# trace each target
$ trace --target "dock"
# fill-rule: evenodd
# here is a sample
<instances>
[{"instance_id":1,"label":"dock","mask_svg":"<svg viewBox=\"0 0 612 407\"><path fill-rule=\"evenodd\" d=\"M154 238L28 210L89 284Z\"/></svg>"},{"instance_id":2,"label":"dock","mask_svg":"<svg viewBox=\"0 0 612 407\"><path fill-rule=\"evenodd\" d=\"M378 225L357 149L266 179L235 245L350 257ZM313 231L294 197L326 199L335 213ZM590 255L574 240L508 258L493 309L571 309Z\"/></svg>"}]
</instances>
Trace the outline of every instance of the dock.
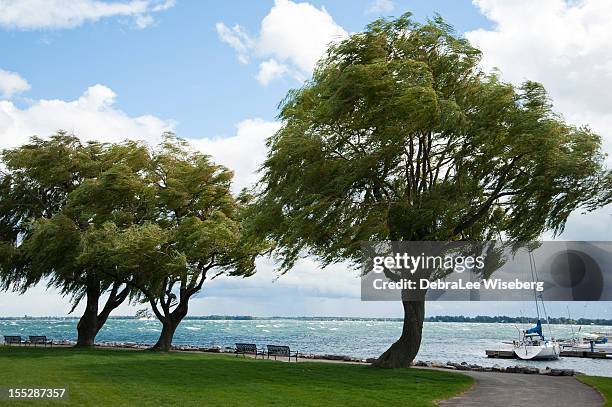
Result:
<instances>
[{"instance_id":1,"label":"dock","mask_svg":"<svg viewBox=\"0 0 612 407\"><path fill-rule=\"evenodd\" d=\"M560 357L572 357L583 358L604 359L608 359L612 360L612 353L608 352L598 351L592 352L588 350L561 350ZM512 359L516 359L516 356L512 350L485 350L486 354L489 358Z\"/></svg>"},{"instance_id":2,"label":"dock","mask_svg":"<svg viewBox=\"0 0 612 407\"><path fill-rule=\"evenodd\" d=\"M487 357L491 358L510 359L514 359L517 357L516 356L512 350L485 350Z\"/></svg>"},{"instance_id":3,"label":"dock","mask_svg":"<svg viewBox=\"0 0 612 407\"><path fill-rule=\"evenodd\" d=\"M574 357L585 358L604 359L608 359L612 360L612 353L608 352L598 351L593 352L588 350L562 350L560 354L561 357Z\"/></svg>"}]
</instances>

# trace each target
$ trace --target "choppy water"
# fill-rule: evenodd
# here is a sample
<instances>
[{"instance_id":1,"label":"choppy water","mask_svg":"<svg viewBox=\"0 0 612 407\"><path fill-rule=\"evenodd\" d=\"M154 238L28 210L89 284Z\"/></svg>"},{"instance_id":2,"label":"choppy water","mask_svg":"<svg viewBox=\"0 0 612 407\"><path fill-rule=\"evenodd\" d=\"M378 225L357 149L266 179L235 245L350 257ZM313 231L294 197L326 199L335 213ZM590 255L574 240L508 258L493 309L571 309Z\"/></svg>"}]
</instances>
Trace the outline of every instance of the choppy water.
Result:
<instances>
[{"instance_id":1,"label":"choppy water","mask_svg":"<svg viewBox=\"0 0 612 407\"><path fill-rule=\"evenodd\" d=\"M401 321L361 320L356 321L342 320L321 321L313 320L287 319L259 320L208 320L186 319L179 327L175 335L174 345L231 346L237 341L260 344L282 344L304 353L347 355L363 358L378 356L399 337L401 330ZM563 358L557 361L535 361L529 362L486 358L485 349L498 349L502 341L511 341L518 338L516 326L512 324L448 323L425 323L423 340L418 359L422 360L476 363L485 366L518 364L531 364L539 367L570 368L589 374L612 377L612 360L600 360L573 358ZM45 335L56 340L75 340L77 319L0 319L0 335ZM110 319L97 337L97 341L120 342L155 343L162 327L156 320L120 319ZM559 338L572 337L572 327L567 325L552 325L550 335L546 326L544 334ZM585 326L581 331L610 331L611 327Z\"/></svg>"}]
</instances>

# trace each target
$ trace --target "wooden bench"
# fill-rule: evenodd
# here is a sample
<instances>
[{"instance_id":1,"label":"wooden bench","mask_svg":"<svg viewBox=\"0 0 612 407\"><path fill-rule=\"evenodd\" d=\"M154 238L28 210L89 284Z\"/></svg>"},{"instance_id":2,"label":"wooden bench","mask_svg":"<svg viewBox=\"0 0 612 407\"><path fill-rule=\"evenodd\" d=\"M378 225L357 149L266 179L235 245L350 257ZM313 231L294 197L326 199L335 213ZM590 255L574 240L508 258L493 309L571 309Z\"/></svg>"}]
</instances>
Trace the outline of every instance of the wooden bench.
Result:
<instances>
[{"instance_id":1,"label":"wooden bench","mask_svg":"<svg viewBox=\"0 0 612 407\"><path fill-rule=\"evenodd\" d=\"M288 360L291 361L291 358L294 357L297 363L299 352L292 352L288 346L272 345L267 345L267 351L268 359L272 356L274 356L275 361L278 356L283 357L288 357Z\"/></svg>"},{"instance_id":2,"label":"wooden bench","mask_svg":"<svg viewBox=\"0 0 612 407\"><path fill-rule=\"evenodd\" d=\"M22 340L21 336L17 336L5 335L4 338L4 342L5 346L8 345L18 344L20 345L23 343Z\"/></svg>"},{"instance_id":3,"label":"wooden bench","mask_svg":"<svg viewBox=\"0 0 612 407\"><path fill-rule=\"evenodd\" d=\"M236 343L236 348L235 352L236 356L241 355L245 358L247 354L254 355L256 359L258 355L262 355L262 359L266 353L262 350L258 350L256 344L240 343Z\"/></svg>"},{"instance_id":4,"label":"wooden bench","mask_svg":"<svg viewBox=\"0 0 612 407\"><path fill-rule=\"evenodd\" d=\"M46 336L29 336L29 341L27 343L32 344L36 347L38 345L44 345L45 347L49 344L52 348L53 341L52 340L48 340Z\"/></svg>"}]
</instances>

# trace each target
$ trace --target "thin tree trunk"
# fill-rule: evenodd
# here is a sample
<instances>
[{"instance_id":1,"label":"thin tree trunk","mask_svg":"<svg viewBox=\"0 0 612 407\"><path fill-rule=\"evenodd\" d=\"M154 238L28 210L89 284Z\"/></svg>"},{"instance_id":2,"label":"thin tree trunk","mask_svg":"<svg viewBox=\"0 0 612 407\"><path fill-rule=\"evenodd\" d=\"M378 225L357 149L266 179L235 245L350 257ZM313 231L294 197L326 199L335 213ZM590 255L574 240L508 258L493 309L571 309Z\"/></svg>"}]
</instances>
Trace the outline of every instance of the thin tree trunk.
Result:
<instances>
[{"instance_id":1,"label":"thin tree trunk","mask_svg":"<svg viewBox=\"0 0 612 407\"><path fill-rule=\"evenodd\" d=\"M119 283L115 283L112 288L111 292L102 311L98 314L97 319L97 326L96 335L106 322L111 312L121 305L126 299L128 295L129 291L129 287L126 285L124 289L120 293L118 290L121 284Z\"/></svg>"},{"instance_id":2,"label":"thin tree trunk","mask_svg":"<svg viewBox=\"0 0 612 407\"><path fill-rule=\"evenodd\" d=\"M374 366L385 368L399 368L410 367L420 348L425 310L425 301L402 301L404 310L404 318L402 334L398 340L374 362Z\"/></svg>"}]
</instances>

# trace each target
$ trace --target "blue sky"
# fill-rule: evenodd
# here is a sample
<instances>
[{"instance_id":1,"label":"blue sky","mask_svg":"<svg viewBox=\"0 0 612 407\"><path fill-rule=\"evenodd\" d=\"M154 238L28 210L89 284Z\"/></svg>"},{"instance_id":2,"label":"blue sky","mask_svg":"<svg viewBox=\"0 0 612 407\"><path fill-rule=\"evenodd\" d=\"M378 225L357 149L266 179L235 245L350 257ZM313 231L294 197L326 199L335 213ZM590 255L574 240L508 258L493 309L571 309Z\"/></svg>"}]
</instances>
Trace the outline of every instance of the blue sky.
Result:
<instances>
[{"instance_id":1,"label":"blue sky","mask_svg":"<svg viewBox=\"0 0 612 407\"><path fill-rule=\"evenodd\" d=\"M268 120L274 120L277 105L289 88L298 86L299 82L289 77L263 86L253 79L257 73L257 66L237 64L234 50L219 40L215 27L216 22L224 22L230 26L239 24L252 34L257 33L261 21L273 6L273 1L196 1L182 0L162 13L155 13L155 22L149 27L137 29L129 17L103 19L96 22L84 21L81 26L70 29L50 29L38 28L24 30L6 29L0 30L1 69L17 72L30 83L32 89L21 94L17 102L23 105L30 99L53 99L72 100L78 98L87 87L99 83L109 87L118 94L117 106L132 116L150 114L177 122L176 131L185 137L196 138L218 135L228 135L234 133L234 124L248 117L258 117ZM490 24L468 0L454 1L398 1L391 14L411 10L420 20L438 11L446 15L461 32ZM339 25L349 32L359 31L378 14L365 12L371 1L324 1L310 2L317 7L324 7Z\"/></svg>"},{"instance_id":2,"label":"blue sky","mask_svg":"<svg viewBox=\"0 0 612 407\"><path fill-rule=\"evenodd\" d=\"M528 78L543 82L552 95L556 108L572 123L590 125L603 136L605 150L612 153L612 55L612 2L547 0L538 1L468 0L409 1L405 0L216 1L175 0L0 0L0 147L18 146L34 133L45 137L61 127L83 137L115 142L126 137L156 142L164 130L172 130L236 171L236 190L258 178L254 172L265 153L264 140L277 129L277 105L289 89L300 86L327 43L358 31L375 18L410 11L421 21L437 12L484 52L483 68L500 67L504 79L516 83ZM248 281L232 279L215 282L193 303L192 314L234 314L283 315L358 315L399 316L398 308L389 304L362 304L358 299L358 279L341 264L322 272L313 260L305 260L291 274L276 279L271 261L262 261L259 274ZM0 315L63 315L68 309L65 301L40 287L21 297L0 293ZM573 216L562 238L570 240L609 240L612 235L612 210L605 208L593 214ZM520 312L515 304L431 304L428 314ZM609 304L594 304L598 314L611 316ZM124 307L119 313L132 314L134 307Z\"/></svg>"}]
</instances>

